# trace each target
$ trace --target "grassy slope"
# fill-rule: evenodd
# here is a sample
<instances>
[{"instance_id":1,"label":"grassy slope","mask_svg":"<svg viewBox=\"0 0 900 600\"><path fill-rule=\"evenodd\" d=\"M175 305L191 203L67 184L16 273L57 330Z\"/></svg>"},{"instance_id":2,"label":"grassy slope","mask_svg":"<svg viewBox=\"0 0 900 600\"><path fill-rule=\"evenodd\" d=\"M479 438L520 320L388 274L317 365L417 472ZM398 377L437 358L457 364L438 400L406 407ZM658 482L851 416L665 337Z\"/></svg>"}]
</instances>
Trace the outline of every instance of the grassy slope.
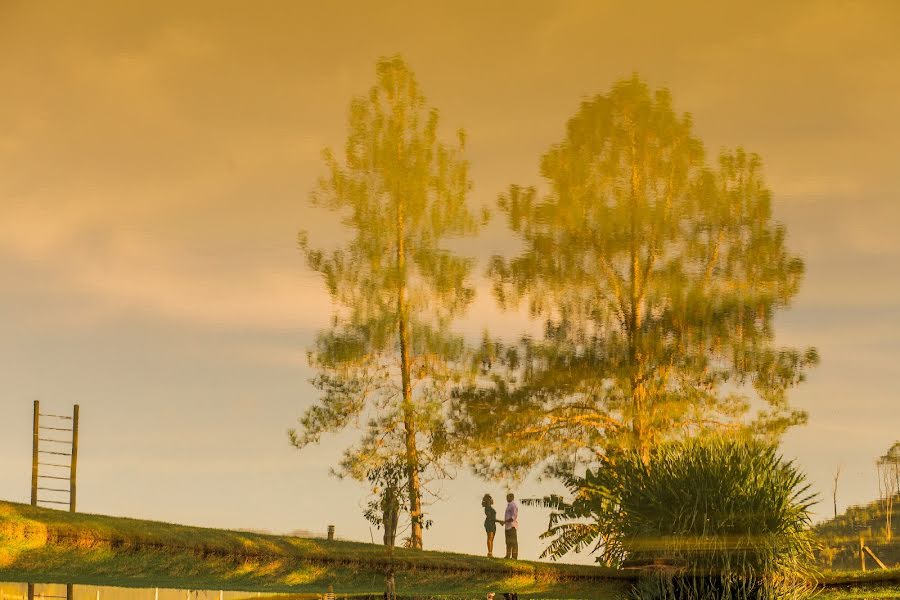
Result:
<instances>
[{"instance_id":1,"label":"grassy slope","mask_svg":"<svg viewBox=\"0 0 900 600\"><path fill-rule=\"evenodd\" d=\"M900 598L900 587L896 586L870 586L868 585L863 587L857 586L830 589L816 596L814 600L881 600L896 599Z\"/></svg>"},{"instance_id":2,"label":"grassy slope","mask_svg":"<svg viewBox=\"0 0 900 600\"><path fill-rule=\"evenodd\" d=\"M380 593L384 588L383 573L393 561L381 545L278 536L182 526L158 522L62 512L0 501L0 580L69 583L134 587L165 587L283 592L323 592L331 584L337 593ZM393 558L398 592L406 594L471 593L514 591L534 597L605 598L628 587L631 574L598 567L510 561L450 553L396 549Z\"/></svg>"},{"instance_id":3,"label":"grassy slope","mask_svg":"<svg viewBox=\"0 0 900 600\"><path fill-rule=\"evenodd\" d=\"M860 568L859 553L859 538L862 533L865 542L887 566L900 569L900 496L894 501L893 520L893 538L889 543L886 539L884 529L885 521L883 509L877 501L861 506L850 507L844 514L814 526L814 533L823 546L818 556L820 567L836 571L855 570ZM871 558L867 557L868 568L879 570ZM895 574L894 579L900 579Z\"/></svg>"},{"instance_id":4,"label":"grassy slope","mask_svg":"<svg viewBox=\"0 0 900 600\"><path fill-rule=\"evenodd\" d=\"M900 584L900 567L887 570L883 570L879 568L872 570L871 569L864 572L859 570L851 571L847 570L843 571L828 570L823 572L820 576L820 582L828 586L837 587L843 587L858 584L889 584L891 585Z\"/></svg>"}]
</instances>

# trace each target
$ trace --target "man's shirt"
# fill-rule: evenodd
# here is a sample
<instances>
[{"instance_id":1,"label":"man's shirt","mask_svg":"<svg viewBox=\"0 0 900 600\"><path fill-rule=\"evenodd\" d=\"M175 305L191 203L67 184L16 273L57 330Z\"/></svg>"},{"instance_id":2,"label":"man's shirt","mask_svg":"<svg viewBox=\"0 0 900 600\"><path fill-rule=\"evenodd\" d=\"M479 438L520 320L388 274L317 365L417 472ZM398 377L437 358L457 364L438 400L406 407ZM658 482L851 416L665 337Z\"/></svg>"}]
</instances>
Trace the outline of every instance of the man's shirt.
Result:
<instances>
[{"instance_id":1,"label":"man's shirt","mask_svg":"<svg viewBox=\"0 0 900 600\"><path fill-rule=\"evenodd\" d=\"M517 529L518 525L518 507L517 502L513 501L508 503L505 513L505 529L507 530L515 528Z\"/></svg>"}]
</instances>

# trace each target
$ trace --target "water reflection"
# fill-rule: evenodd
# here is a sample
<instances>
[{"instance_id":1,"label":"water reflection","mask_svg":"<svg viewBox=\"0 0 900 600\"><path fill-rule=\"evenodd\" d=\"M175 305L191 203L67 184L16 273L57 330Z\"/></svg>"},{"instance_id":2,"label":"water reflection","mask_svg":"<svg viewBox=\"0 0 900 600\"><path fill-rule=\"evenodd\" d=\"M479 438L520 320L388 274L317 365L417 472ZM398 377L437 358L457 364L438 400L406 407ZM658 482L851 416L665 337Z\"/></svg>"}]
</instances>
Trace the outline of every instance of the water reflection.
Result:
<instances>
[{"instance_id":1,"label":"water reflection","mask_svg":"<svg viewBox=\"0 0 900 600\"><path fill-rule=\"evenodd\" d=\"M336 251L313 247L300 235L308 265L321 276L337 308L333 327L319 335L309 357L323 398L303 416L291 439L299 448L359 421L366 424L362 439L338 462L342 473L372 483L381 524L395 521L400 510L409 517L409 546L420 549L427 524L421 496L428 480L450 478L454 466L470 467L486 479L509 481L543 466L566 482L585 509L554 498L544 504L559 510L557 523L593 518L591 538L570 522L548 553L556 559L596 541L608 566L623 566L648 545L639 535L615 535L608 505L624 506L623 497L641 485L620 485L621 495L609 499L617 481L596 485L600 472L623 481L664 481L676 455L688 467L698 448L655 458L671 442L693 437L764 438L775 441L787 428L805 423L806 414L790 405L788 393L818 361L816 350L777 345L774 320L796 297L804 271L803 260L788 248L786 228L775 220L760 157L741 149L724 151L710 161L688 115L677 113L669 90L653 89L636 76L615 83L610 91L583 102L558 141L542 155L540 169L547 192L530 185L510 185L496 203L510 233L520 240L523 251L493 257L488 272L497 304L505 310L524 306L545 333L509 342L488 331L476 348L451 327L471 306L473 260L445 250L446 237L477 235L480 221L467 205L470 185L463 133L449 143L440 141L437 110L427 106L409 67L397 57L378 62L376 86L351 103L348 143L342 160L326 152L325 175L312 203L339 213L352 232L351 242ZM147 599L146 590L110 591L72 586L28 585L9 600L101 600L102 594ZM681 545L690 538L663 517L667 508L684 516L683 489L701 489L681 479L670 501L642 513L658 538ZM226 592L153 590L153 600L221 600ZM710 494L733 510L720 523L763 520L753 507L736 509L735 494ZM897 476L884 473L887 542L891 541L891 513ZM709 512L696 514L705 536L718 529ZM646 561L671 559L673 551L653 549ZM634 509L621 518L630 527L639 522ZM745 526L741 532L721 531L724 541L752 530ZM704 461L694 473L709 474L713 461ZM724 546L721 553L730 565L733 547ZM793 522L806 534L805 513ZM738 479L760 481L757 471ZM658 505L664 494L644 495ZM795 482L777 488L792 493Z\"/></svg>"},{"instance_id":2,"label":"water reflection","mask_svg":"<svg viewBox=\"0 0 900 600\"><path fill-rule=\"evenodd\" d=\"M453 320L464 314L475 295L469 280L474 261L443 249L446 238L476 235L480 221L467 205L471 184L468 161L464 157L465 135L461 130L450 143L440 138L438 109L428 106L414 74L399 56L378 61L375 84L367 95L351 100L348 138L343 156L325 151L325 175L312 195L311 204L338 213L352 240L341 248L331 249L310 246L307 231L299 235L309 268L320 274L335 306L334 327L320 333L309 353L310 364L319 374L311 381L321 392L321 401L307 410L290 439L299 448L318 442L323 433L338 431L363 421L367 424L361 440L345 452L338 471L361 481L371 480L376 489L404 489L403 496L379 497L374 503L393 502L409 517L407 547L423 548L423 531L431 523L423 514L423 496L431 480L447 478L449 457L443 406L455 382L465 371L458 368L465 354L463 339L449 328ZM399 461L403 478L383 477L398 472L390 467Z\"/></svg>"},{"instance_id":3,"label":"water reflection","mask_svg":"<svg viewBox=\"0 0 900 600\"><path fill-rule=\"evenodd\" d=\"M327 600L331 599L382 600L383 596L375 594L330 594L326 591L319 594L301 594L236 591L187 590L160 588L131 588L79 585L69 586L58 584L34 584L36 600L48 600L60 595L64 597L68 588L72 588L73 600ZM560 600L587 600L576 596L570 598L560 595L553 596L481 593L478 589L468 593L417 595L399 595L397 600L486 600L492 597L496 600L515 600L529 598L556 598ZM857 588L824 591L816 597L820 600L895 600L900 598L900 587L885 587L865 590ZM0 600L28 600L28 583L0 583ZM612 600L618 596L595 596L590 600Z\"/></svg>"},{"instance_id":4,"label":"water reflection","mask_svg":"<svg viewBox=\"0 0 900 600\"><path fill-rule=\"evenodd\" d=\"M320 333L309 353L321 399L302 415L290 439L300 449L323 436L364 422L362 439L339 459L339 473L373 485L368 517L376 525L393 522L398 511L408 517L408 547L423 548L423 493L429 481L453 478L453 467L469 468L487 480L511 482L542 470L566 483L574 502L552 497L534 502L553 509L544 556L556 558L587 549L615 568L634 560L688 565L678 582L728 587L739 578L748 586L813 587L810 509L813 500L804 487L805 475L776 456L778 440L789 428L806 423L807 414L790 403L789 393L819 361L816 349L784 346L775 339L775 318L792 304L804 275L804 261L788 247L786 227L775 219L760 157L739 147L708 157L689 114L677 112L669 89L654 89L635 75L582 102L560 137L539 159L545 189L513 183L496 204L522 251L493 256L488 271L497 305L504 310L526 309L544 335L508 341L488 330L474 347L452 327L473 303L472 261L443 247L447 237L478 235L479 223L468 206L469 180L463 133L454 143L441 142L437 109L429 107L410 68L399 56L379 60L371 92L351 100L346 147L341 155L326 150L324 173L310 203L337 213L351 240L337 249L311 245L306 231L299 238L309 267L320 275L336 309L332 327ZM706 550L715 537L721 547L713 559Z\"/></svg>"},{"instance_id":5,"label":"water reflection","mask_svg":"<svg viewBox=\"0 0 900 600\"><path fill-rule=\"evenodd\" d=\"M251 600L286 596L284 594L238 591L218 591L160 588L137 588L45 583L0 583L0 600L50 600L62 598L72 600ZM315 593L304 596L293 596L315 598Z\"/></svg>"},{"instance_id":6,"label":"water reflection","mask_svg":"<svg viewBox=\"0 0 900 600\"><path fill-rule=\"evenodd\" d=\"M47 584L0 583L0 600L30 600L29 591L33 589L33 600L50 600L69 595L70 600L342 600L351 598L355 600L383 600L383 594L349 594L335 593L331 587L321 593L278 593L264 592L192 590L159 588L133 588L45 583ZM396 600L430 600L471 598L501 600L519 600L519 595L515 593L481 593L473 590L470 594L434 595L399 595Z\"/></svg>"},{"instance_id":7,"label":"water reflection","mask_svg":"<svg viewBox=\"0 0 900 600\"><path fill-rule=\"evenodd\" d=\"M525 305L532 317L544 323L544 337L511 344L486 336L480 351L485 380L462 395L456 407L457 426L470 441L480 474L492 477L524 473L547 460L569 473L573 462L590 465L612 451L633 450L645 458L662 442L709 431L742 431L776 437L791 426L805 423L806 414L789 404L787 393L817 361L816 350L781 347L774 340L774 318L796 295L804 270L803 260L787 248L785 227L772 218L772 199L762 174L761 158L742 149L724 150L710 161L688 115L676 112L669 90L652 89L637 77L616 82L610 91L583 102L579 111L569 119L563 137L541 157L540 166L547 194L532 186L511 185L499 198L498 207L525 250L516 256L494 256L489 269L497 302L508 310Z\"/></svg>"}]
</instances>

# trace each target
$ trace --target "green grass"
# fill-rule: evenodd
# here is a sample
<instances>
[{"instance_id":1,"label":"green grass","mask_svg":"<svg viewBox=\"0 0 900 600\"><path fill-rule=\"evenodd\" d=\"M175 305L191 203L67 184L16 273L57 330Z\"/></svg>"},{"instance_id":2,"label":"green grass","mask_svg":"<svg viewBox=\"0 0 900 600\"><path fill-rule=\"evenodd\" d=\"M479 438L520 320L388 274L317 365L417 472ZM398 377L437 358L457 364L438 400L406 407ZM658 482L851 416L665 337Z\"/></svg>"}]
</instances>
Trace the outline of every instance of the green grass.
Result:
<instances>
[{"instance_id":1,"label":"green grass","mask_svg":"<svg viewBox=\"0 0 900 600\"><path fill-rule=\"evenodd\" d=\"M59 583L139 588L151 587L259 592L323 593L331 583L338 594L380 594L383 589L383 573L392 560L381 545L278 536L184 526L158 522L55 511L0 501L0 581ZM523 598L593 598L606 600L619 596L633 584L636 574L598 567L511 561L450 553L397 549L394 558L398 590L402 595L483 597L487 591L518 591ZM825 572L819 581L833 588L820 598L900 598L900 568L889 571Z\"/></svg>"},{"instance_id":2,"label":"green grass","mask_svg":"<svg viewBox=\"0 0 900 600\"><path fill-rule=\"evenodd\" d=\"M866 587L851 587L843 589L830 589L817 596L815 600L877 600L900 599L900 587L896 586L880 587L864 586Z\"/></svg>"},{"instance_id":3,"label":"green grass","mask_svg":"<svg viewBox=\"0 0 900 600\"><path fill-rule=\"evenodd\" d=\"M338 594L383 592L385 571L393 564L398 593L422 595L462 594L482 598L487 591L515 591L524 597L547 598L611 598L629 587L634 574L600 567L502 560L452 553L397 549L391 557L382 545L269 535L183 526L159 522L57 511L0 501L0 580L43 583L68 583L128 587L162 587L272 592L324 592L330 584Z\"/></svg>"},{"instance_id":4,"label":"green grass","mask_svg":"<svg viewBox=\"0 0 900 600\"><path fill-rule=\"evenodd\" d=\"M893 569L889 571L880 570L861 572L863 571L825 571L820 576L820 582L826 586L823 592L817 596L815 600L877 600L900 599L900 569Z\"/></svg>"},{"instance_id":5,"label":"green grass","mask_svg":"<svg viewBox=\"0 0 900 600\"><path fill-rule=\"evenodd\" d=\"M887 570L877 569L864 571L825 571L820 574L819 579L822 584L831 586L835 586L855 584L869 584L890 583L900 585L900 567Z\"/></svg>"}]
</instances>

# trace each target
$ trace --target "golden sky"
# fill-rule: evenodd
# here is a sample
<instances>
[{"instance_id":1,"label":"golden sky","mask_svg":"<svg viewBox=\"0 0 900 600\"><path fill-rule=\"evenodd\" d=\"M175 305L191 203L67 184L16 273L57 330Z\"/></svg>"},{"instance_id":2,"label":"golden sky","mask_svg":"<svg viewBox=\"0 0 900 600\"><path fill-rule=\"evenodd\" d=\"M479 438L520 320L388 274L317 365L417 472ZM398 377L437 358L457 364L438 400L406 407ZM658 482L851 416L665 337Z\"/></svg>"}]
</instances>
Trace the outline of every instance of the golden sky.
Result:
<instances>
[{"instance_id":1,"label":"golden sky","mask_svg":"<svg viewBox=\"0 0 900 600\"><path fill-rule=\"evenodd\" d=\"M779 338L788 344L818 346L823 361L793 398L811 414L810 425L787 436L785 451L799 459L826 500L834 467L844 464L840 505L875 496L874 459L899 436L900 410L896 365L900 356L900 41L900 4L893 2L333 2L0 2L0 424L0 498L27 500L31 399L62 409L78 401L84 414L81 493L85 510L224 526L319 529L336 520L347 537L369 539L358 505L361 487L327 478L341 440L301 454L289 448L284 432L312 399L303 350L331 313L328 298L296 250L296 232L306 227L326 239L336 231L332 220L307 208L306 198L322 168L320 150L343 143L348 101L371 86L376 59L400 52L415 70L430 103L440 108L445 132L466 128L476 204L490 205L509 183L538 184L538 157L563 135L563 126L585 96L605 92L617 78L636 72L652 85L671 88L677 110L690 112L708 151L741 145L762 155L777 217L788 226L790 247L807 261L807 277L791 311L779 318ZM464 476L443 490L452 501L433 507L436 524L425 546L480 551L479 495L491 487ZM462 327L475 333L488 321L512 333L526 326L517 316L498 317L484 283L473 315ZM480 260L510 248L498 222L472 249ZM537 556L544 516L535 511L523 525L523 554ZM471 535L450 523L471 520Z\"/></svg>"}]
</instances>

